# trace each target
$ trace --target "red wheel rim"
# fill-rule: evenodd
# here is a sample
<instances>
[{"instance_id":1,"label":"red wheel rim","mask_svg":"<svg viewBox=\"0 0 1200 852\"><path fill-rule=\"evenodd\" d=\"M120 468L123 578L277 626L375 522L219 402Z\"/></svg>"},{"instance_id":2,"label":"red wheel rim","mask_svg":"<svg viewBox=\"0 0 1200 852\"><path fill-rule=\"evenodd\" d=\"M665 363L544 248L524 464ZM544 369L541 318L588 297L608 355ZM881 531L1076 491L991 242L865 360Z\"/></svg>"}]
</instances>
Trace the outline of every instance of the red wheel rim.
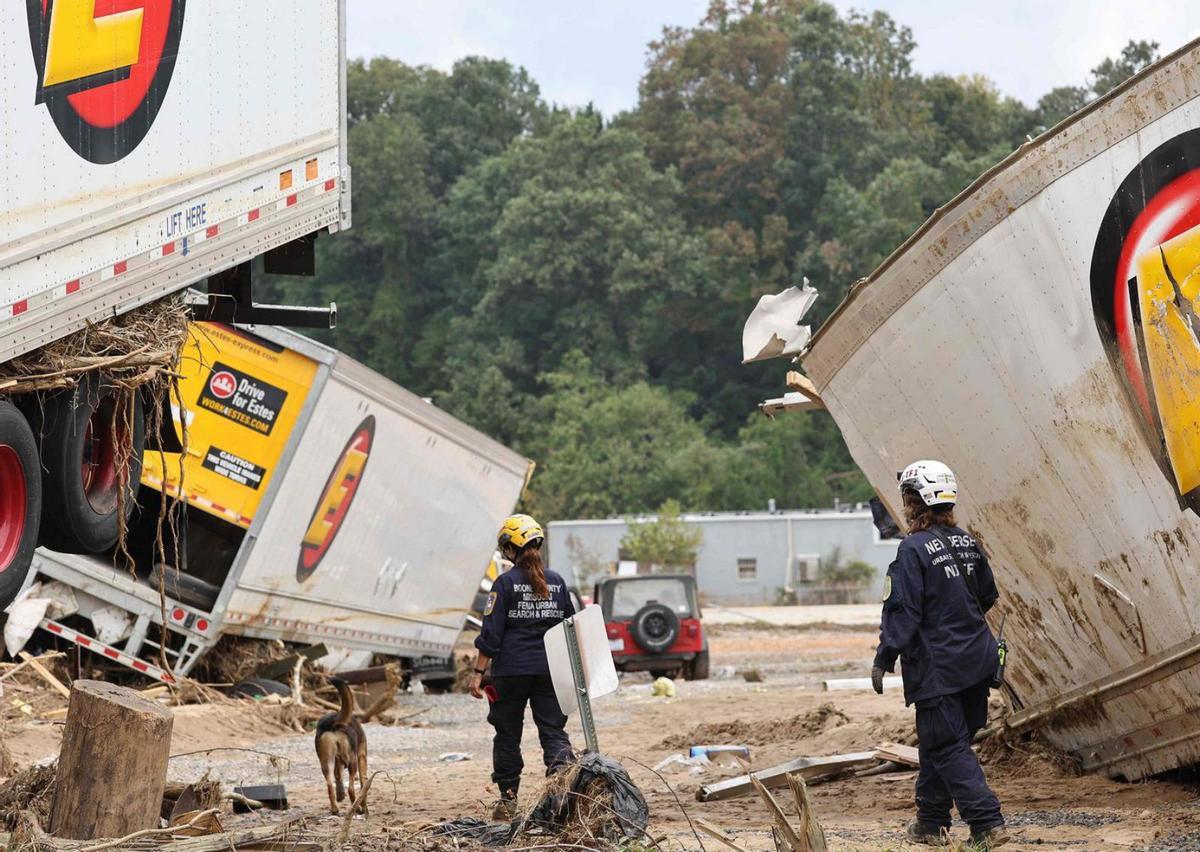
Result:
<instances>
[{"instance_id":1,"label":"red wheel rim","mask_svg":"<svg viewBox=\"0 0 1200 852\"><path fill-rule=\"evenodd\" d=\"M25 526L27 497L25 473L19 457L15 450L9 445L0 445L0 573L4 572L13 562L19 550Z\"/></svg>"},{"instance_id":2,"label":"red wheel rim","mask_svg":"<svg viewBox=\"0 0 1200 852\"><path fill-rule=\"evenodd\" d=\"M118 499L117 442L121 440L124 431L119 425L114 429L116 407L111 397L105 397L93 412L86 425L82 444L81 477L84 494L94 511L102 515L110 513L117 505Z\"/></svg>"}]
</instances>

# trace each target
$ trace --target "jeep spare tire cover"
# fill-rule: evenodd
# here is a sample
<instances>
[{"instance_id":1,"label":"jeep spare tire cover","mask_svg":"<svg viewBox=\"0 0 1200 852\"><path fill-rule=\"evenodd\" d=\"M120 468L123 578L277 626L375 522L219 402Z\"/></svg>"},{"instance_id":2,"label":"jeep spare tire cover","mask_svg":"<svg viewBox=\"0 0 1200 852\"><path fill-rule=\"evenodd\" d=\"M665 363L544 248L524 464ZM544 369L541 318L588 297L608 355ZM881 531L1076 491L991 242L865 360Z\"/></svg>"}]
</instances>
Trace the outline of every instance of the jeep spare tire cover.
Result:
<instances>
[{"instance_id":1,"label":"jeep spare tire cover","mask_svg":"<svg viewBox=\"0 0 1200 852\"><path fill-rule=\"evenodd\" d=\"M656 654L666 651L678 639L680 628L679 619L670 607L657 603L649 603L635 613L630 628L633 639L646 652Z\"/></svg>"}]
</instances>

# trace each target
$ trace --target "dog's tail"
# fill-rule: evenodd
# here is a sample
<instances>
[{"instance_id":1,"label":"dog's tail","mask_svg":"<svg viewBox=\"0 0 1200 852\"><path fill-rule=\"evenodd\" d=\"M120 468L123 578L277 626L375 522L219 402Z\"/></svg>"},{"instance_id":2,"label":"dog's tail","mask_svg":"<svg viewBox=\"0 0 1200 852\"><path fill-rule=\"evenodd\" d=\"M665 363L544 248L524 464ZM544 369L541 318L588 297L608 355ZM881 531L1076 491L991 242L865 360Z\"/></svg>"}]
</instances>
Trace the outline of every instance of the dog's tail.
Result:
<instances>
[{"instance_id":1,"label":"dog's tail","mask_svg":"<svg viewBox=\"0 0 1200 852\"><path fill-rule=\"evenodd\" d=\"M340 701L340 708L334 724L344 725L349 723L353 717L355 705L355 701L349 686L343 679L336 677L331 677L330 682L334 685L338 692Z\"/></svg>"}]
</instances>

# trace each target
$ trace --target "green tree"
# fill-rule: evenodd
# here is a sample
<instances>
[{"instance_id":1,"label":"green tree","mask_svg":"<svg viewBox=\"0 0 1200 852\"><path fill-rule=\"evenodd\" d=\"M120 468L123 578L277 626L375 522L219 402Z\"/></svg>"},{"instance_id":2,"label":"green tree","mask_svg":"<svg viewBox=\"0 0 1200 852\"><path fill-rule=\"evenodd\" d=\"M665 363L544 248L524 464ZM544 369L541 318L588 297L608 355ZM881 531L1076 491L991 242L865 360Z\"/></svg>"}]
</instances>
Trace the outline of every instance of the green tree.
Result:
<instances>
[{"instance_id":1,"label":"green tree","mask_svg":"<svg viewBox=\"0 0 1200 852\"><path fill-rule=\"evenodd\" d=\"M623 383L649 378L664 384L695 369L686 356L705 347L691 326L703 310L707 293L718 285L707 276L702 243L690 235L677 207L679 186L672 174L655 172L632 130L606 129L594 114L560 117L546 135L518 140L503 154L480 164L455 185L441 218L446 237L440 251L446 279L456 276L448 335L457 343L448 356L450 377L439 401L506 440L517 436L499 428L513 419L489 414L481 421L471 416L478 391L471 376L481 362L506 371L514 390L496 405L528 412L538 392L536 377L558 370L568 352L582 349L608 380ZM485 349L505 353L503 366Z\"/></svg>"},{"instance_id":2,"label":"green tree","mask_svg":"<svg viewBox=\"0 0 1200 852\"><path fill-rule=\"evenodd\" d=\"M857 559L847 560L840 546L835 546L829 555L822 559L819 571L819 580L827 586L836 587L862 588L868 585L874 579L875 569L870 563Z\"/></svg>"},{"instance_id":3,"label":"green tree","mask_svg":"<svg viewBox=\"0 0 1200 852\"><path fill-rule=\"evenodd\" d=\"M1130 40L1117 58L1106 58L1092 70L1091 90L1095 97L1101 97L1158 59L1159 44L1155 42Z\"/></svg>"},{"instance_id":4,"label":"green tree","mask_svg":"<svg viewBox=\"0 0 1200 852\"><path fill-rule=\"evenodd\" d=\"M703 530L692 527L683 520L679 503L669 499L660 506L653 520L628 519L627 531L620 544L622 550L638 563L650 565L659 571L692 571L703 542Z\"/></svg>"}]
</instances>

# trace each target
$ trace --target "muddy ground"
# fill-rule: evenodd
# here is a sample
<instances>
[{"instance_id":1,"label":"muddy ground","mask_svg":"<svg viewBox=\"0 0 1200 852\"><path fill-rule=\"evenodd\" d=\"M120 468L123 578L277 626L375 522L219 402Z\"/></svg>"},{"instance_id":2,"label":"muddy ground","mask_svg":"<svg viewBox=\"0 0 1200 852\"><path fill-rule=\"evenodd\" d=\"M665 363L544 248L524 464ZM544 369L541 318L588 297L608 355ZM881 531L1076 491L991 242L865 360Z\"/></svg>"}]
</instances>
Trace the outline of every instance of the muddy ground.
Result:
<instances>
[{"instance_id":1,"label":"muddy ground","mask_svg":"<svg viewBox=\"0 0 1200 852\"><path fill-rule=\"evenodd\" d=\"M596 704L601 751L622 760L647 797L652 810L652 835L669 848L719 849L721 844L691 832L688 819L700 817L730 832L746 850L773 849L766 808L755 798L698 804L693 797L697 787L741 771L717 766L697 772L677 767L658 777L649 768L696 741L750 745L753 767L762 768L797 757L863 750L913 735L913 719L898 693L821 692L824 677L865 675L876 639L873 630L842 625L774 626L725 624L710 626L713 680L678 683L675 699L651 697L648 675L627 675L619 693ZM1033 746L990 760L986 769L1014 832L1013 849L1200 849L1200 803L1195 785L1180 780L1125 784L1098 777L1076 777ZM418 714L396 726L367 725L372 771L383 770L373 784L370 818L354 823L363 848L379 848L365 837L391 832L393 849L416 825L461 816L486 817L494 794L490 782L490 735L484 704L463 695L405 695L394 712L399 716ZM292 804L334 829L338 824L328 815L311 737L283 729L268 709L245 703L177 707L173 754L219 747L250 748L184 755L171 760L172 780L195 780L206 772L228 784L285 782ZM903 849L902 830L912 813L912 772L830 782L811 787L814 804L834 849L861 850ZM9 730L6 744L21 766L56 755L62 725L31 720ZM530 799L542 783L536 736L530 722L526 734L524 790ZM455 751L471 755L469 760L446 762L438 757ZM746 682L741 672L758 671L762 682ZM576 721L570 726L575 743L583 743ZM955 836L966 837L966 827L956 823Z\"/></svg>"}]
</instances>

